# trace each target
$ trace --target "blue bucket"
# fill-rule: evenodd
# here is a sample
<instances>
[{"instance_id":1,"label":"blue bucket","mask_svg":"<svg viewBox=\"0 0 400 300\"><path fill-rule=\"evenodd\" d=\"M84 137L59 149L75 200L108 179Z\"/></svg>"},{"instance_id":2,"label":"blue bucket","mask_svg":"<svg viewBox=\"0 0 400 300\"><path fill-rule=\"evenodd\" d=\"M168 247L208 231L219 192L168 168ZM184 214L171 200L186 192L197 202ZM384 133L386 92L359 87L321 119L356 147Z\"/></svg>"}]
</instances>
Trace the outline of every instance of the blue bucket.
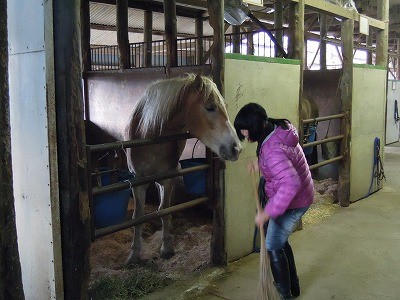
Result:
<instances>
[{"instance_id":1,"label":"blue bucket","mask_svg":"<svg viewBox=\"0 0 400 300\"><path fill-rule=\"evenodd\" d=\"M307 143L314 142L316 139L316 126L308 126L303 129L304 135L306 138ZM308 148L303 148L304 154L309 155L312 153L313 149L313 147L306 147Z\"/></svg>"},{"instance_id":2,"label":"blue bucket","mask_svg":"<svg viewBox=\"0 0 400 300\"><path fill-rule=\"evenodd\" d=\"M128 189L116 191L100 195L94 197L94 218L96 228L101 228L114 225L120 223L124 221L126 217L128 204L131 193L131 191L128 187ZM101 180L102 186L106 186L112 184L111 173L104 173L99 176L101 176ZM118 181L123 181L134 177L132 174L126 171L121 171L119 170L117 174Z\"/></svg>"},{"instance_id":3,"label":"blue bucket","mask_svg":"<svg viewBox=\"0 0 400 300\"><path fill-rule=\"evenodd\" d=\"M184 184L186 189L187 193L196 196L202 196L206 195L206 170L202 170L183 175ZM191 159L180 160L181 168L183 169L196 166L205 165L207 164L206 158L189 158Z\"/></svg>"}]
</instances>

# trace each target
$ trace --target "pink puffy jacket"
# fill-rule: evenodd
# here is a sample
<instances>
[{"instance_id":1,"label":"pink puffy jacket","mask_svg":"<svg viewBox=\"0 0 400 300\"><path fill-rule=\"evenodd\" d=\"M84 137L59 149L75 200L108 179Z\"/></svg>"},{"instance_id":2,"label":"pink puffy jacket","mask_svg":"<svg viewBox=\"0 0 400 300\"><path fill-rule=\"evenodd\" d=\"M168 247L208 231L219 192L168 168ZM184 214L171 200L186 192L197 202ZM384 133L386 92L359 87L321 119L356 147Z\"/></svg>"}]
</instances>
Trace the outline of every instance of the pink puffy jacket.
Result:
<instances>
[{"instance_id":1,"label":"pink puffy jacket","mask_svg":"<svg viewBox=\"0 0 400 300\"><path fill-rule=\"evenodd\" d=\"M269 201L264 210L273 218L280 216L288 209L304 207L311 205L314 199L314 186L309 167L302 149L299 143L299 139L297 131L292 124L288 124L289 128L286 130L280 127L276 127L274 131L266 137L260 149L259 158L259 166L262 174L266 180L265 191Z\"/></svg>"}]
</instances>

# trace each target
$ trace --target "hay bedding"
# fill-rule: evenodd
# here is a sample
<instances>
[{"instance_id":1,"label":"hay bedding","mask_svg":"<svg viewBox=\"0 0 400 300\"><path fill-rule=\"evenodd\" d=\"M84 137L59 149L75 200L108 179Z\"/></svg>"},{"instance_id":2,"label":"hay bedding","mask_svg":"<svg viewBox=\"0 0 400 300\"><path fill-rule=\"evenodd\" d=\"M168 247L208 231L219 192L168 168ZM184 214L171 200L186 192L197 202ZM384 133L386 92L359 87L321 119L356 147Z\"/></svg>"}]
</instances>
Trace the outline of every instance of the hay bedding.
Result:
<instances>
[{"instance_id":1,"label":"hay bedding","mask_svg":"<svg viewBox=\"0 0 400 300\"><path fill-rule=\"evenodd\" d=\"M209 264L210 250L210 245L212 226L211 220L206 218L193 217L193 213L185 216L184 212L173 216L173 228L171 232L172 241L175 248L175 255L169 259L160 259L159 252L161 245L161 221L157 220L147 223L142 226L142 256L143 262L136 266L128 268L124 265L129 253L132 240L132 229L128 229L100 238L93 243L91 247L91 282L102 276L117 275L121 275L128 271L140 270L147 269L157 273L161 276L175 280L180 279L184 279L190 275L195 271L203 269Z\"/></svg>"},{"instance_id":2,"label":"hay bedding","mask_svg":"<svg viewBox=\"0 0 400 300\"><path fill-rule=\"evenodd\" d=\"M337 181L330 178L319 181L315 180L314 181L315 199L309 210L305 214L302 219L304 225L314 224L320 222L324 218L331 216L339 207L338 205L334 205L337 203Z\"/></svg>"},{"instance_id":3,"label":"hay bedding","mask_svg":"<svg viewBox=\"0 0 400 300\"><path fill-rule=\"evenodd\" d=\"M212 232L212 221L210 217L201 217L193 211L176 213L173 217L173 227L171 235L175 249L175 255L168 260L160 258L159 251L161 244L161 220L156 220L142 225L142 253L143 263L127 269L124 264L129 254L132 240L132 229L127 229L99 239L92 243L91 250L91 283L103 276L124 276L127 272L149 270L163 277L173 280L183 280L190 277L194 272L204 269L209 265L211 232ZM303 225L318 223L322 219L333 214L338 207L335 203L337 198L337 182L331 179L315 181L315 201L303 218ZM154 211L155 206L146 205L146 210Z\"/></svg>"}]
</instances>

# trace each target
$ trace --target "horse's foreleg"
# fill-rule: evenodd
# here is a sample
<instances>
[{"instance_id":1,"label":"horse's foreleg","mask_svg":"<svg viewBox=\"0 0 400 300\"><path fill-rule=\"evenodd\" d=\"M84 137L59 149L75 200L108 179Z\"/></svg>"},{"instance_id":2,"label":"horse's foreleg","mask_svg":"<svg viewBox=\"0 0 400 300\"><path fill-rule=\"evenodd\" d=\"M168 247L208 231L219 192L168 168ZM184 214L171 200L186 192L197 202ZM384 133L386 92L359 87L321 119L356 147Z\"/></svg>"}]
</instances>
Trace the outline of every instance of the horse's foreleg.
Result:
<instances>
[{"instance_id":1,"label":"horse's foreleg","mask_svg":"<svg viewBox=\"0 0 400 300\"><path fill-rule=\"evenodd\" d=\"M133 236L133 240L131 246L131 251L129 256L127 260L127 264L134 264L140 262L141 242L141 224L134 226ZM144 185L133 188L133 192L135 203L135 207L132 219L142 216L144 213L144 207L146 195L146 190L148 185Z\"/></svg>"},{"instance_id":2,"label":"horse's foreleg","mask_svg":"<svg viewBox=\"0 0 400 300\"><path fill-rule=\"evenodd\" d=\"M160 257L167 259L173 256L174 252L171 240L170 231L172 225L172 221L171 223L172 218L170 214L161 218L162 222L162 243L160 253ZM172 180L165 180L162 185L156 184L159 193L160 199L160 204L159 209L167 208L169 207L173 189Z\"/></svg>"}]
</instances>

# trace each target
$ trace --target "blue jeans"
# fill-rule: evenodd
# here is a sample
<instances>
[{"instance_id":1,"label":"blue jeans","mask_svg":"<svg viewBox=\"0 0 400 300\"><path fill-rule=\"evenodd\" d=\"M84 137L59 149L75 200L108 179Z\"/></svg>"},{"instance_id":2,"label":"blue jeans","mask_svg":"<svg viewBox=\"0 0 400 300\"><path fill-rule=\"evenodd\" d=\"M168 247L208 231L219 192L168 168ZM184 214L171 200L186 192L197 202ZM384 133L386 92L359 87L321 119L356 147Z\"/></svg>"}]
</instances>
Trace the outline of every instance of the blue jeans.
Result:
<instances>
[{"instance_id":1,"label":"blue jeans","mask_svg":"<svg viewBox=\"0 0 400 300\"><path fill-rule=\"evenodd\" d=\"M308 210L309 206L295 209L289 209L282 215L274 219L270 218L266 235L266 247L268 251L273 250L278 250L283 248L289 237L291 233L295 230L298 223L301 218L305 213Z\"/></svg>"}]
</instances>

